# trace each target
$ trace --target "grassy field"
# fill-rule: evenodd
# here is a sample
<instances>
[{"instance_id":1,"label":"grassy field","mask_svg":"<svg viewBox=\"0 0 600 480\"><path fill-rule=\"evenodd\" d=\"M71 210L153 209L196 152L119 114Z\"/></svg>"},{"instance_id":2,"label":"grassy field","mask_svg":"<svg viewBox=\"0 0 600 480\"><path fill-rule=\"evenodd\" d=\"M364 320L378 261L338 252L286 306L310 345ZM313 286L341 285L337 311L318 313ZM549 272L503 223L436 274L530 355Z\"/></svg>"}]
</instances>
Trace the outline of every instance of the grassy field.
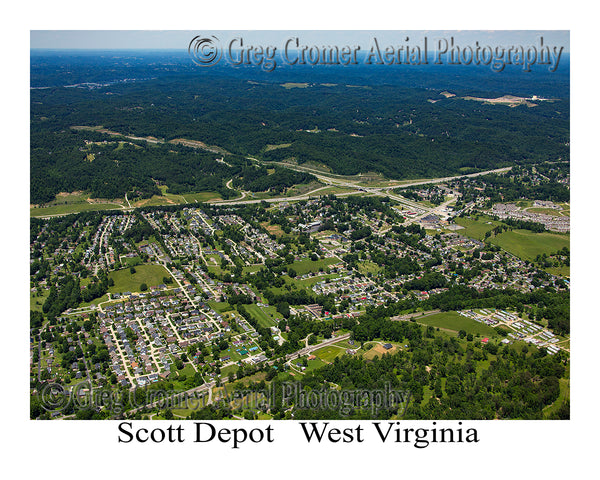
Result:
<instances>
[{"instance_id":1,"label":"grassy field","mask_svg":"<svg viewBox=\"0 0 600 480\"><path fill-rule=\"evenodd\" d=\"M455 312L444 312L420 318L421 317L415 317L418 323L455 331L464 330L475 335L490 336L496 336L497 332L492 327L463 316Z\"/></svg>"},{"instance_id":2,"label":"grassy field","mask_svg":"<svg viewBox=\"0 0 600 480\"><path fill-rule=\"evenodd\" d=\"M339 194L346 193L355 192L359 194L364 192L358 192L354 189L345 187L332 186L317 192L320 195Z\"/></svg>"},{"instance_id":3,"label":"grassy field","mask_svg":"<svg viewBox=\"0 0 600 480\"><path fill-rule=\"evenodd\" d=\"M223 313L234 310L228 302L221 302L207 301L208 305L216 311L220 313Z\"/></svg>"},{"instance_id":4,"label":"grassy field","mask_svg":"<svg viewBox=\"0 0 600 480\"><path fill-rule=\"evenodd\" d=\"M110 210L121 209L122 205L114 203L89 203L84 201L80 203L70 203L59 205L61 204L48 207L32 208L30 210L30 216L34 217L38 217L54 215L64 215L72 213L77 213L87 211L91 211Z\"/></svg>"},{"instance_id":5,"label":"grassy field","mask_svg":"<svg viewBox=\"0 0 600 480\"><path fill-rule=\"evenodd\" d=\"M364 275L368 273L378 273L381 269L381 267L380 267L373 262L366 260L368 261L361 261L358 266L358 269L360 273Z\"/></svg>"},{"instance_id":6,"label":"grassy field","mask_svg":"<svg viewBox=\"0 0 600 480\"><path fill-rule=\"evenodd\" d=\"M297 184L287 189L284 196L295 196L304 195L310 192L324 186L319 182L313 181L315 182L311 182L302 184ZM314 194L316 196L321 195L322 190L320 190Z\"/></svg>"},{"instance_id":7,"label":"grassy field","mask_svg":"<svg viewBox=\"0 0 600 480\"><path fill-rule=\"evenodd\" d=\"M42 312L42 307L44 303L49 295L50 291L48 290L44 290L41 292L41 296L34 296L34 294L30 292L30 310L38 311Z\"/></svg>"},{"instance_id":8,"label":"grassy field","mask_svg":"<svg viewBox=\"0 0 600 480\"><path fill-rule=\"evenodd\" d=\"M222 200L222 196L215 192L200 192L198 193L188 193L181 195L187 203L199 203L206 202L210 200Z\"/></svg>"},{"instance_id":9,"label":"grassy field","mask_svg":"<svg viewBox=\"0 0 600 480\"><path fill-rule=\"evenodd\" d=\"M570 383L569 379L561 378L559 379L560 391L559 396L556 401L552 404L544 407L543 411L544 417L548 418L552 414L560 408L562 404L569 400L570 396Z\"/></svg>"},{"instance_id":10,"label":"grassy field","mask_svg":"<svg viewBox=\"0 0 600 480\"><path fill-rule=\"evenodd\" d=\"M527 230L514 230L506 232L494 237L490 237L489 242L498 246L524 260L534 260L537 255L545 253L549 254L566 247L570 247L570 236L565 234L559 234L546 232L538 233L534 233Z\"/></svg>"},{"instance_id":11,"label":"grassy field","mask_svg":"<svg viewBox=\"0 0 600 480\"><path fill-rule=\"evenodd\" d=\"M563 216L562 211L550 208L539 208L535 207L537 208L528 208L527 211L531 213L536 213L548 215L553 216Z\"/></svg>"},{"instance_id":12,"label":"grassy field","mask_svg":"<svg viewBox=\"0 0 600 480\"><path fill-rule=\"evenodd\" d=\"M267 230L269 234L273 234L277 237L280 237L285 234L279 225L272 225L268 222L261 222L260 225Z\"/></svg>"},{"instance_id":13,"label":"grassy field","mask_svg":"<svg viewBox=\"0 0 600 480\"><path fill-rule=\"evenodd\" d=\"M260 325L266 328L270 328L271 326L275 326L278 320L283 317L281 315L276 309L277 308L271 306L267 307L260 307L257 305L253 304L251 305L246 305L245 307L248 312L257 320Z\"/></svg>"},{"instance_id":14,"label":"grassy field","mask_svg":"<svg viewBox=\"0 0 600 480\"><path fill-rule=\"evenodd\" d=\"M399 348L397 344L393 344L392 348L388 350L384 348L382 344L377 343L369 350L362 355L365 360L371 360L376 356L380 358L386 354L393 354L397 352ZM384 342L387 343L389 342Z\"/></svg>"},{"instance_id":15,"label":"grassy field","mask_svg":"<svg viewBox=\"0 0 600 480\"><path fill-rule=\"evenodd\" d=\"M109 277L114 280L114 285L108 289L112 293L135 292L140 292L140 284L144 283L149 287L158 285L163 283L163 277L170 276L169 272L161 265L140 265L135 267L136 273L131 274L129 268L123 269L109 273Z\"/></svg>"},{"instance_id":16,"label":"grassy field","mask_svg":"<svg viewBox=\"0 0 600 480\"><path fill-rule=\"evenodd\" d=\"M465 228L457 231L460 234L479 240L483 240L486 232L492 230L496 226L500 224L500 222L492 221L488 216L482 216L477 220L471 217L459 218L455 218L455 223L464 227Z\"/></svg>"},{"instance_id":17,"label":"grassy field","mask_svg":"<svg viewBox=\"0 0 600 480\"><path fill-rule=\"evenodd\" d=\"M340 274L335 273L333 274L329 274L319 275L299 280L291 279L287 276L284 277L285 280L295 284L300 287L311 287L315 284L319 282L334 278L339 278Z\"/></svg>"},{"instance_id":18,"label":"grassy field","mask_svg":"<svg viewBox=\"0 0 600 480\"><path fill-rule=\"evenodd\" d=\"M285 143L281 144L268 144L265 148L265 152L272 151L270 150L275 150L281 148L286 148L291 146L293 144L289 143Z\"/></svg>"},{"instance_id":19,"label":"grassy field","mask_svg":"<svg viewBox=\"0 0 600 480\"><path fill-rule=\"evenodd\" d=\"M144 199L137 201L132 204L136 207L155 206L161 206L172 205L181 203L180 199L169 198L169 197L163 195L159 196L154 194L151 198Z\"/></svg>"},{"instance_id":20,"label":"grassy field","mask_svg":"<svg viewBox=\"0 0 600 480\"><path fill-rule=\"evenodd\" d=\"M291 268L295 270L298 275L302 275L311 272L318 272L322 267L325 271L329 265L340 263L340 260L336 258L325 258L314 261L307 259L298 261L291 264Z\"/></svg>"},{"instance_id":21,"label":"grassy field","mask_svg":"<svg viewBox=\"0 0 600 480\"><path fill-rule=\"evenodd\" d=\"M91 194L84 192L73 192L71 193L60 193L55 196L55 199L39 207L30 209L30 215L35 217L39 216L56 215L83 212L83 211L108 210L122 207L120 198L111 200L105 199L98 199L99 203L89 203L88 200Z\"/></svg>"},{"instance_id":22,"label":"grassy field","mask_svg":"<svg viewBox=\"0 0 600 480\"><path fill-rule=\"evenodd\" d=\"M562 266L558 267L554 267L546 268L545 271L551 274L559 276L568 277L570 276L570 267L568 266Z\"/></svg>"},{"instance_id":23,"label":"grassy field","mask_svg":"<svg viewBox=\"0 0 600 480\"><path fill-rule=\"evenodd\" d=\"M345 354L345 349L337 346L330 345L330 346L323 347L313 352L316 357L327 363L331 363L335 357L340 356Z\"/></svg>"},{"instance_id":24,"label":"grassy field","mask_svg":"<svg viewBox=\"0 0 600 480\"><path fill-rule=\"evenodd\" d=\"M286 89L297 88L306 88L310 85L307 83L301 83L287 82L280 85Z\"/></svg>"},{"instance_id":25,"label":"grassy field","mask_svg":"<svg viewBox=\"0 0 600 480\"><path fill-rule=\"evenodd\" d=\"M126 257L122 259L122 265L129 267L134 266L136 266L142 263L142 259L138 256L134 256L136 257Z\"/></svg>"}]
</instances>

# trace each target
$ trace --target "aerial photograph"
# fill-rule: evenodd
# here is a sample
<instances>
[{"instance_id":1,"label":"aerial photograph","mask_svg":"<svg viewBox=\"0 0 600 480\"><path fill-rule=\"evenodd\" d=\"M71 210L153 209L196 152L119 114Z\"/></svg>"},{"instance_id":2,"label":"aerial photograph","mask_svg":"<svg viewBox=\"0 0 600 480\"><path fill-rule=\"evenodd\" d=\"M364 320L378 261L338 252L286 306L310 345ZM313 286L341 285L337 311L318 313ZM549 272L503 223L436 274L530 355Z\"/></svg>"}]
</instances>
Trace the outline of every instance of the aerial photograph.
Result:
<instances>
[{"instance_id":1,"label":"aerial photograph","mask_svg":"<svg viewBox=\"0 0 600 480\"><path fill-rule=\"evenodd\" d=\"M32 30L30 54L29 249L29 408L31 420L493 420L570 420L570 32L562 30L440 31L290 31L278 30L152 31Z\"/></svg>"}]
</instances>

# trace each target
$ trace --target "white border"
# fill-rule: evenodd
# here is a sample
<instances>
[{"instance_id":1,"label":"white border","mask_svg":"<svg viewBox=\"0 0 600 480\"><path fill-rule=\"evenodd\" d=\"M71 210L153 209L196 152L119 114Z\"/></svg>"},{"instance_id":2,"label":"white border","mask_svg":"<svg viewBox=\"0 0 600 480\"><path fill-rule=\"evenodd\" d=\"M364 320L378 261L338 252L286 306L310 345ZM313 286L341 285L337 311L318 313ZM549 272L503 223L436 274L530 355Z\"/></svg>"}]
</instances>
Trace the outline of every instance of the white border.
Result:
<instances>
[{"instance_id":1,"label":"white border","mask_svg":"<svg viewBox=\"0 0 600 480\"><path fill-rule=\"evenodd\" d=\"M597 314L592 304L596 288L593 273L598 265L597 254L590 241L597 219L593 203L598 175L596 142L597 128L598 62L591 14L557 1L534 5L512 0L483 7L481 2L430 2L390 6L380 2L339 2L334 4L314 1L292 2L228 2L224 5L152 1L129 3L111 0L94 3L59 1L19 5L17 17L7 11L4 18L10 25L2 34L5 57L2 77L5 106L3 113L5 187L2 244L6 268L2 276L3 305L9 305L3 318L4 372L8 372L3 389L5 456L10 466L31 474L54 478L79 475L89 478L129 474L157 478L180 476L239 478L245 475L282 478L316 477L356 478L364 476L425 476L503 478L510 475L557 478L581 471L595 459L596 398L598 393L594 339L598 337ZM117 445L117 430L114 422L33 422L28 420L28 365L24 309L28 300L23 291L29 280L25 267L28 256L28 173L29 29L104 29L118 29L345 29L571 29L572 107L572 243L573 261L571 422L464 422L478 427L482 441L476 445L434 445L421 450L409 446L385 445L375 442L353 445L314 446L302 442L298 424L279 422L274 425L281 440L272 445L236 450L216 445Z\"/></svg>"}]
</instances>

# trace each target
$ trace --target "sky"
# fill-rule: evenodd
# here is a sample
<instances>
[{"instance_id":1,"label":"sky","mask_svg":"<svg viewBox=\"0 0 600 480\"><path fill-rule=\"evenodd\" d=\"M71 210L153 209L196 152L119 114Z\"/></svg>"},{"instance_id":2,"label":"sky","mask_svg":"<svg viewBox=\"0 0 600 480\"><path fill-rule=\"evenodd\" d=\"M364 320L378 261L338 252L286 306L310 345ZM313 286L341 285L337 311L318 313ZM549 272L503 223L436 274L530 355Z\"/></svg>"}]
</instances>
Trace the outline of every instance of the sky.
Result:
<instances>
[{"instance_id":1,"label":"sky","mask_svg":"<svg viewBox=\"0 0 600 480\"><path fill-rule=\"evenodd\" d=\"M298 37L303 45L361 45L370 44L374 36L381 45L395 45L419 43L426 37L431 45L435 45L441 38L450 41L450 37L454 38L455 44L470 45L474 46L476 41L483 46L539 45L540 37L543 37L545 45L563 47L565 52L569 51L570 38L569 31L563 30L402 30L395 31L385 30L356 30L352 31L312 30L204 30L200 31L186 30L30 30L30 48L35 49L150 49L187 49L191 39L198 35L206 36L215 35L223 44L241 36L246 44L282 46L289 37Z\"/></svg>"}]
</instances>

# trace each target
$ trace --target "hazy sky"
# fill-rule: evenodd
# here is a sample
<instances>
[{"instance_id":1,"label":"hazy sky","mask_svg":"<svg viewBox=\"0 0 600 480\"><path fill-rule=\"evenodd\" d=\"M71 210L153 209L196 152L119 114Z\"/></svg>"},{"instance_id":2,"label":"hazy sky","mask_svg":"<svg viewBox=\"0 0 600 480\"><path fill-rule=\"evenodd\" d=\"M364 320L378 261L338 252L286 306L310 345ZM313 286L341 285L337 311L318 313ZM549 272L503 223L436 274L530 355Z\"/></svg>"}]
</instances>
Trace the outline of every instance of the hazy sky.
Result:
<instances>
[{"instance_id":1,"label":"hazy sky","mask_svg":"<svg viewBox=\"0 0 600 480\"><path fill-rule=\"evenodd\" d=\"M370 30L348 31L310 30L269 31L249 30L227 31L219 30L187 31L131 30L127 31L111 30L31 30L30 35L30 48L70 49L187 49L190 40L197 35L207 36L214 35L224 44L237 37L243 38L245 44L268 45L280 46L290 37L299 37L301 44L312 45L367 45L375 36L381 45L397 45L405 43L407 35L410 43L419 43L425 36L432 47L442 38L449 41L452 36L456 44L475 45L476 40L481 45L497 46L518 45L539 45L539 38L543 37L545 45L563 47L565 51L569 51L569 31L553 30L508 30L500 31L478 30L428 30L396 31Z\"/></svg>"}]
</instances>

